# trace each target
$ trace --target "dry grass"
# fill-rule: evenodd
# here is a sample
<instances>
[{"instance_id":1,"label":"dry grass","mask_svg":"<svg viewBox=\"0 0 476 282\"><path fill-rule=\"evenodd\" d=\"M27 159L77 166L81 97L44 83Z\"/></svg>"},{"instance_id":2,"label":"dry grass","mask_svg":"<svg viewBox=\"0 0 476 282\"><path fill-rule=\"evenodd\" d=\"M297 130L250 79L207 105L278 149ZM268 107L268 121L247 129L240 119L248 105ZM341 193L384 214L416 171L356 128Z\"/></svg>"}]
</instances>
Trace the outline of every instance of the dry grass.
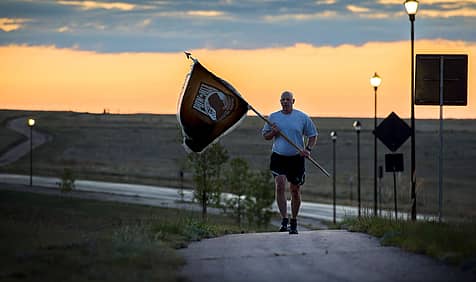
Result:
<instances>
[{"instance_id":1,"label":"dry grass","mask_svg":"<svg viewBox=\"0 0 476 282\"><path fill-rule=\"evenodd\" d=\"M183 247L192 241L228 234L255 231L257 227L249 226L237 227L231 218L211 214L206 222L202 221L200 213L189 211L101 201L78 199L65 194L57 195L48 195L0 190L0 250L2 254L0 258L0 281L172 281L184 281L178 272L185 262L173 249ZM260 230L269 231L268 226Z\"/></svg>"},{"instance_id":2,"label":"dry grass","mask_svg":"<svg viewBox=\"0 0 476 282\"><path fill-rule=\"evenodd\" d=\"M364 232L380 238L380 242L384 245L398 246L407 251L426 254L448 263L454 264L472 271L476 272L476 266L474 260L476 253L476 239L474 235L476 231L476 224L472 221L460 223L440 223L429 221L421 221L415 222L402 220L396 221L389 217L382 217L364 216L360 218L347 218L340 224L351 231Z\"/></svg>"},{"instance_id":3,"label":"dry grass","mask_svg":"<svg viewBox=\"0 0 476 282\"><path fill-rule=\"evenodd\" d=\"M192 188L191 174L184 165L185 153L181 145L180 132L175 115L101 115L66 112L36 112L37 128L54 136L54 140L35 150L35 174L59 176L65 167L71 168L78 178L140 183L178 187L182 185L179 178L179 170L185 170L184 186ZM476 217L476 212L473 208L476 203L476 176L472 170L476 165L476 120L446 120L444 124L444 215L454 217ZM332 171L332 144L328 133L333 130L338 131L337 150L337 188L338 204L356 204L357 177L356 172L356 135L352 128L353 118L315 118L320 132L317 147L312 154L327 170ZM417 198L418 212L437 213L439 140L438 133L438 120L416 120ZM253 169L267 168L271 144L261 138L260 131L263 123L258 117L248 117L236 130L221 140L231 157L241 157L247 160ZM372 204L373 198L373 119L360 119L363 125L361 136L361 183L362 199L368 207ZM332 180L307 163L307 181L303 189L304 201L314 201L331 202ZM405 155L405 172L397 174L398 203L401 211L409 211L410 196L410 144L409 140L398 150ZM381 183L384 206L393 207L393 179L391 173L385 173ZM11 165L1 168L1 172L27 173L30 167L26 157ZM25 116L26 112L14 111L0 111L0 121L13 116ZM379 165L384 165L384 155L390 151L379 142ZM0 152L5 144L0 143Z\"/></svg>"}]
</instances>

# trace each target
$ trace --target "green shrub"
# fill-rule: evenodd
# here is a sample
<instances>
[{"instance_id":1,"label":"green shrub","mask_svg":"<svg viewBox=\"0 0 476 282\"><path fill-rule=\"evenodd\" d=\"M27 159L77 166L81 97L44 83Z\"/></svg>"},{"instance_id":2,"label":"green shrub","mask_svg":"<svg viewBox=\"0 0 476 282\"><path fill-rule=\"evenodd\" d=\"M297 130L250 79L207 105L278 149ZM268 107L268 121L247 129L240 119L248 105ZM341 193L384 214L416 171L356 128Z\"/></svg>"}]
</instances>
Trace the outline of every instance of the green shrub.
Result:
<instances>
[{"instance_id":1,"label":"green shrub","mask_svg":"<svg viewBox=\"0 0 476 282\"><path fill-rule=\"evenodd\" d=\"M194 198L202 205L202 218L207 219L207 209L209 205L213 205L220 206L220 199L222 183L222 179L221 174L222 166L228 159L228 153L225 148L218 143L216 143L201 153L195 153L193 152L188 155L188 161L193 171L193 180L195 185L194 194Z\"/></svg>"},{"instance_id":2,"label":"green shrub","mask_svg":"<svg viewBox=\"0 0 476 282\"><path fill-rule=\"evenodd\" d=\"M72 191L75 187L75 178L73 173L71 169L65 167L61 176L61 181L59 184L60 190L63 192L68 192Z\"/></svg>"}]
</instances>

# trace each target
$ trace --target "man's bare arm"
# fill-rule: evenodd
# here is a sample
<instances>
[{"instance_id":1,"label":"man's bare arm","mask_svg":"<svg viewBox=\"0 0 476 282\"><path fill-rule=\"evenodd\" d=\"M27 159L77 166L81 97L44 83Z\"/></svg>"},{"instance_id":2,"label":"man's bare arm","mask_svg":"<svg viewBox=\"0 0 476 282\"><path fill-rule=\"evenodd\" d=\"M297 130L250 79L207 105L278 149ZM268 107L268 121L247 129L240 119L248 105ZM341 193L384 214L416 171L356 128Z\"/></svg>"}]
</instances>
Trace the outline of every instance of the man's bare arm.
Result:
<instances>
[{"instance_id":1,"label":"man's bare arm","mask_svg":"<svg viewBox=\"0 0 476 282\"><path fill-rule=\"evenodd\" d=\"M274 123L271 130L263 134L264 139L267 140L272 140L275 136L279 135L280 130L279 129Z\"/></svg>"}]
</instances>

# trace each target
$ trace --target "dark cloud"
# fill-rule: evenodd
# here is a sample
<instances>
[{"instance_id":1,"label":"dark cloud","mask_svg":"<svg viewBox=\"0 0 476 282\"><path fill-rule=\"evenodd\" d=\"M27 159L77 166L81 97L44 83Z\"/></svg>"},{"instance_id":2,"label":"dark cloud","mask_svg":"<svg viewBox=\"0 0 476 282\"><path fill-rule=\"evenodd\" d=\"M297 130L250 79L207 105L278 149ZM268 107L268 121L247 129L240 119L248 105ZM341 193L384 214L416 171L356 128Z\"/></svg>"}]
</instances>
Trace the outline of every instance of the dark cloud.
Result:
<instances>
[{"instance_id":1,"label":"dark cloud","mask_svg":"<svg viewBox=\"0 0 476 282\"><path fill-rule=\"evenodd\" d=\"M0 18L30 18L34 19L53 18L59 15L73 15L77 12L69 7L62 6L55 3L51 1L30 1L6 0L2 0L0 3Z\"/></svg>"},{"instance_id":2,"label":"dark cloud","mask_svg":"<svg viewBox=\"0 0 476 282\"><path fill-rule=\"evenodd\" d=\"M8 32L0 31L0 44L26 44L55 45L59 47L77 46L81 49L93 50L101 52L141 52L162 51L171 52L201 48L235 48L246 49L279 46L289 46L299 42L319 45L362 44L369 41L382 41L403 40L408 38L408 18L404 13L403 5L387 5L379 4L374 1L330 1L304 0L300 1L224 0L124 1L119 0L113 2L135 5L133 10L98 5L94 8L85 9L77 5L62 5L55 1L17 1L5 0L0 2L0 18L29 19L19 29ZM431 17L427 15L417 19L416 35L426 38L440 38L476 41L476 35L473 28L476 24L476 17ZM445 11L452 8L441 4L435 5L422 5L422 9ZM476 10L476 4L466 3L464 7Z\"/></svg>"}]
</instances>

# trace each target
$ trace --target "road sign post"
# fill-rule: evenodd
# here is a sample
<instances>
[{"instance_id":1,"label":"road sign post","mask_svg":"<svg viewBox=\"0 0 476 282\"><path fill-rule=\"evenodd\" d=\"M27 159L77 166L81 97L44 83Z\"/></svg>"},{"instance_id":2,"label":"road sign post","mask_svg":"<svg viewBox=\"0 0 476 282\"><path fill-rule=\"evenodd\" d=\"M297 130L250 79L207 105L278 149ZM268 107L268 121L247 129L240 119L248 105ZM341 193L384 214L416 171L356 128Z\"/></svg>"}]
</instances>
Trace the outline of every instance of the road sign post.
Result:
<instances>
[{"instance_id":1,"label":"road sign post","mask_svg":"<svg viewBox=\"0 0 476 282\"><path fill-rule=\"evenodd\" d=\"M392 172L393 174L394 190L394 201L395 219L398 220L397 196L396 181L396 172L400 172L403 171L403 154L399 153L401 154L386 154L385 156L385 160L386 172Z\"/></svg>"},{"instance_id":2,"label":"road sign post","mask_svg":"<svg viewBox=\"0 0 476 282\"><path fill-rule=\"evenodd\" d=\"M396 113L392 112L388 117L384 119L380 125L376 128L375 133L376 137L384 143L384 144L390 151L395 152L411 135L411 129ZM394 193L395 215L396 220L398 219L397 210L396 174L395 173L399 171L403 171L403 154L386 154L385 156L386 172L393 172L394 182Z\"/></svg>"},{"instance_id":3,"label":"road sign post","mask_svg":"<svg viewBox=\"0 0 476 282\"><path fill-rule=\"evenodd\" d=\"M468 56L464 54L418 54L416 57L416 86L415 101L416 105L431 105L440 107L440 116L439 137L440 141L438 173L438 208L439 220L441 223L442 217L443 179L443 105L462 106L467 106L467 84L468 62Z\"/></svg>"}]
</instances>

